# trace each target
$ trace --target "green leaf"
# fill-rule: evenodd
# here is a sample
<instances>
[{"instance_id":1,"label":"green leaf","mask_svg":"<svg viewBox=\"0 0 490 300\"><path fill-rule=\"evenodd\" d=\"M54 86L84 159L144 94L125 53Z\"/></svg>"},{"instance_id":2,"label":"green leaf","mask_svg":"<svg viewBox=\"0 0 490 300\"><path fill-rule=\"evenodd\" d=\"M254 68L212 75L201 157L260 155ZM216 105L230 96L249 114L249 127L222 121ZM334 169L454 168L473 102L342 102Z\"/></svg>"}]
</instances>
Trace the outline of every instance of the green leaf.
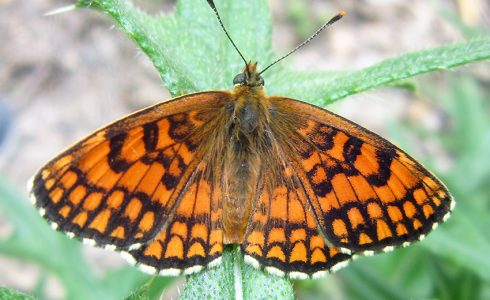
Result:
<instances>
[{"instance_id":1,"label":"green leaf","mask_svg":"<svg viewBox=\"0 0 490 300\"><path fill-rule=\"evenodd\" d=\"M242 71L244 64L223 33L213 12L205 1L178 1L175 14L164 16L152 17L135 8L128 1L118 0L95 1L78 1L78 7L90 7L102 10L111 16L122 30L129 35L148 56L158 70L165 85L174 96L184 93L196 92L204 90L225 89L231 87L233 76ZM246 58L269 61L271 56L271 18L266 0L240 1L221 1L215 1L225 25Z\"/></svg>"},{"instance_id":2,"label":"green leaf","mask_svg":"<svg viewBox=\"0 0 490 300\"><path fill-rule=\"evenodd\" d=\"M150 287L154 281L155 277L152 277L149 281L138 288L134 291L129 296L124 299L126 300L149 300L150 298Z\"/></svg>"},{"instance_id":3,"label":"green leaf","mask_svg":"<svg viewBox=\"0 0 490 300\"><path fill-rule=\"evenodd\" d=\"M395 58L387 59L375 65L359 70L334 74L326 72L294 72L274 73L271 77L268 88L271 94L279 94L312 102L318 105L325 105L348 96L393 83L397 81L433 71L444 70L461 65L490 58L490 38L482 38L467 42L439 47L401 55Z\"/></svg>"},{"instance_id":4,"label":"green leaf","mask_svg":"<svg viewBox=\"0 0 490 300\"><path fill-rule=\"evenodd\" d=\"M293 299L293 288L291 283L288 279L268 274L256 269L243 262L243 255L239 250L239 248L225 247L222 259L222 263L218 266L187 277L187 281L180 299L195 299L199 298L210 299Z\"/></svg>"},{"instance_id":5,"label":"green leaf","mask_svg":"<svg viewBox=\"0 0 490 300\"><path fill-rule=\"evenodd\" d=\"M14 290L1 287L0 288L0 299L5 300L35 300L35 298L33 297Z\"/></svg>"},{"instance_id":6,"label":"green leaf","mask_svg":"<svg viewBox=\"0 0 490 300\"><path fill-rule=\"evenodd\" d=\"M433 298L438 299L486 299L482 297L482 282L477 275L463 268L456 269L437 260L432 260L429 264L429 269L432 274L432 278L436 279L433 294Z\"/></svg>"},{"instance_id":7,"label":"green leaf","mask_svg":"<svg viewBox=\"0 0 490 300\"><path fill-rule=\"evenodd\" d=\"M234 251L226 247L222 257L222 261L220 265L216 267L208 269L202 272L195 274L186 277L186 283L180 299L184 300L191 299L234 299L235 295L234 266Z\"/></svg>"},{"instance_id":8,"label":"green leaf","mask_svg":"<svg viewBox=\"0 0 490 300\"><path fill-rule=\"evenodd\" d=\"M159 71L164 83L173 95L199 91L230 88L232 79L243 67L243 63L221 30L215 17L205 1L179 1L175 14L164 16L152 17L136 9L126 1L120 0L93 1L80 1L77 6L84 7L88 6L103 10L113 18L122 30L128 34L150 58ZM267 89L272 94L296 98L320 105L325 105L353 94L393 83L397 81L432 71L443 70L472 62L490 58L490 37L472 40L467 42L414 52L386 60L370 67L355 71L337 73L316 71L312 72L302 72L292 71L280 64L264 74ZM216 1L216 5L230 34L247 59L259 60L263 67L274 58L271 45L271 17L265 0L244 1Z\"/></svg>"},{"instance_id":9,"label":"green leaf","mask_svg":"<svg viewBox=\"0 0 490 300\"><path fill-rule=\"evenodd\" d=\"M235 259L241 268L243 299L294 299L294 292L292 284L289 279L269 274L254 268L243 261L243 255L238 250L235 254Z\"/></svg>"}]
</instances>

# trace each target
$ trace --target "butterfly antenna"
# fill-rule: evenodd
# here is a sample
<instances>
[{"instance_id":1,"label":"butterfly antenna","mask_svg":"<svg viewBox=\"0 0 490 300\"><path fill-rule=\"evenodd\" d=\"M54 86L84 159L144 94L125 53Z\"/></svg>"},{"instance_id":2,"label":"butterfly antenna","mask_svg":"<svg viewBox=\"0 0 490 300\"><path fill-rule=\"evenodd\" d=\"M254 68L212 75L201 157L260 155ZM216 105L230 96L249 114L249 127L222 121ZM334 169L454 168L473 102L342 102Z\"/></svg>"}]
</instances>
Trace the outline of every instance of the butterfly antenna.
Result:
<instances>
[{"instance_id":1,"label":"butterfly antenna","mask_svg":"<svg viewBox=\"0 0 490 300\"><path fill-rule=\"evenodd\" d=\"M207 0L207 1L209 5L213 10L214 11L221 26L226 35L244 62L247 67L247 71L248 69L248 65L246 60L234 42L227 31L224 25L216 7L213 0Z\"/></svg>"},{"instance_id":2,"label":"butterfly antenna","mask_svg":"<svg viewBox=\"0 0 490 300\"><path fill-rule=\"evenodd\" d=\"M258 74L259 75L263 74L266 71L271 67L289 56L307 44L312 40L320 33L325 29L339 20L346 14L346 13L342 11L339 13L324 24L313 34L308 38L288 53L282 57L278 59L269 65Z\"/></svg>"}]
</instances>

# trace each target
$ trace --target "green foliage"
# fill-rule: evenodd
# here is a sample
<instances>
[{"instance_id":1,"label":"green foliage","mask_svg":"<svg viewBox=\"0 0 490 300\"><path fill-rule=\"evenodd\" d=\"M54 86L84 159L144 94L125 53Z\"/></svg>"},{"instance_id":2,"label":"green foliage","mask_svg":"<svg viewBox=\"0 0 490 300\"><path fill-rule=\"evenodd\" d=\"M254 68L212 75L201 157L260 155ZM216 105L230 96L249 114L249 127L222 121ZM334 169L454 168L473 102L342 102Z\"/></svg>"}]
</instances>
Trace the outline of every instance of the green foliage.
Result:
<instances>
[{"instance_id":1,"label":"green foliage","mask_svg":"<svg viewBox=\"0 0 490 300\"><path fill-rule=\"evenodd\" d=\"M237 295L242 295L244 299L293 299L293 288L289 280L285 278L270 275L257 270L243 262L243 257L240 253L238 248L227 247L223 256L223 261L220 267L210 269L205 272L199 273L188 277L186 285L180 299L196 299L200 298L213 299L227 299L242 298Z\"/></svg>"},{"instance_id":2,"label":"green foliage","mask_svg":"<svg viewBox=\"0 0 490 300\"><path fill-rule=\"evenodd\" d=\"M488 116L488 105L475 82L458 78L450 85L454 88L445 95L437 94L438 103L446 108L454 127L447 134L425 135L449 149L455 156L455 167L443 176L459 205L450 221L430 235L427 241L396 252L369 258L361 258L350 267L322 280L296 282L302 298L391 299L424 298L449 299L455 295L459 298L476 298L490 295L490 236L484 232L490 225L488 215L490 208L488 204L490 169L487 156L490 151L490 124ZM179 1L175 14L150 16L122 0L80 0L76 6L96 9L109 15L121 30L128 34L149 57L160 73L163 82L173 96L196 91L230 88L233 76L241 71L243 63L223 34L213 13L205 1ZM0 208L14 228L12 235L0 242L0 254L37 263L48 273L56 276L65 288L68 299L121 299L130 294L129 299L153 299L170 283L169 279L160 277L149 283L150 278L129 266L98 277L93 274L81 252L80 243L72 241L50 229L34 210L4 178L0 177ZM363 91L387 85L398 84L400 80L436 70L441 70L490 58L490 38L480 38L466 42L402 55L361 70L337 72L301 72L289 70L283 63L264 74L268 93L303 99L321 106ZM226 299L234 296L239 286L246 298L271 298L286 299L294 297L289 280L265 274L245 264L235 250L226 249L221 266L188 277L182 298L221 296ZM232 1L219 0L216 4L231 35L247 59L258 59L262 68L277 57L271 50L271 18L266 0ZM0 290L0 297L12 292L7 290ZM398 129L398 135L403 136L403 129ZM403 145L401 137L398 142Z\"/></svg>"},{"instance_id":3,"label":"green foliage","mask_svg":"<svg viewBox=\"0 0 490 300\"><path fill-rule=\"evenodd\" d=\"M0 299L5 300L33 300L36 299L32 297L16 291L9 289L0 287Z\"/></svg>"},{"instance_id":4,"label":"green foliage","mask_svg":"<svg viewBox=\"0 0 490 300\"><path fill-rule=\"evenodd\" d=\"M243 69L243 63L238 55L224 35L213 12L205 1L178 1L175 13L171 15L150 16L135 8L127 1L121 0L99 1L87 0L78 2L78 7L91 7L101 10L111 16L120 28L131 37L150 58L158 70L165 85L174 96L181 94L206 90L229 89L231 85L233 77ZM217 5L225 25L232 34L237 37L236 42L246 57L252 59L258 59L265 62L271 61L271 17L265 0L255 1L217 1Z\"/></svg>"},{"instance_id":5,"label":"green foliage","mask_svg":"<svg viewBox=\"0 0 490 300\"><path fill-rule=\"evenodd\" d=\"M132 6L129 2L122 0L83 0L78 3L78 7L91 7L101 10L110 15L122 30L127 33L150 58L158 70L165 85L174 96L181 94L206 90L231 89L233 77L243 69L243 63L221 30L212 10L208 6L206 1L179 1L175 13L170 15L150 16ZM267 90L270 95L281 95L301 99L319 105L325 105L357 93L396 82L400 80L436 70L442 70L480 60L488 59L490 55L490 38L486 37L472 40L468 42L419 51L383 61L365 69L343 72L300 72L287 69L284 63L276 66L264 74ZM273 54L271 44L271 17L266 0L253 0L249 1L216 1L216 5L219 10L225 25L246 59L259 61L259 69L274 60L277 56Z\"/></svg>"},{"instance_id":6,"label":"green foliage","mask_svg":"<svg viewBox=\"0 0 490 300\"><path fill-rule=\"evenodd\" d=\"M490 258L488 254L490 250L490 236L487 229L490 228L490 220L488 216L490 207L489 202L490 189L488 185L490 178L490 165L487 160L490 152L490 125L488 92L479 87L476 81L470 78L463 78L454 75L449 77L449 85L451 89L447 92L436 91L427 87L429 93L444 107L452 126L451 130L443 134L427 133L427 138L437 141L453 154L454 164L450 172L444 175L443 179L449 187L458 205L448 226L436 231L431 237L434 242L424 245L433 252L445 257L449 260L475 272L480 277L490 283Z\"/></svg>"},{"instance_id":7,"label":"green foliage","mask_svg":"<svg viewBox=\"0 0 490 300\"><path fill-rule=\"evenodd\" d=\"M210 269L204 272L189 276L188 276L185 288L181 296L182 299L196 299L200 298L207 299L233 299L235 295L235 289L234 270L235 262L234 260L235 256L232 249L227 248L223 255L222 263L219 267Z\"/></svg>"}]
</instances>

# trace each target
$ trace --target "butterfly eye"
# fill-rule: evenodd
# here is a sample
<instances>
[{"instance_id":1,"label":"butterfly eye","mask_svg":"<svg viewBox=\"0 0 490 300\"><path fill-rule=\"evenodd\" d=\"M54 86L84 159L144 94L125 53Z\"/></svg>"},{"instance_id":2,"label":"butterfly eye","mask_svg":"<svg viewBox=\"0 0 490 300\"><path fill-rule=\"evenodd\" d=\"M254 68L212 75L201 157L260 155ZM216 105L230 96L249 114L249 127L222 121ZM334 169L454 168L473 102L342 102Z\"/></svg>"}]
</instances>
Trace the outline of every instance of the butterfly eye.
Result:
<instances>
[{"instance_id":1,"label":"butterfly eye","mask_svg":"<svg viewBox=\"0 0 490 300\"><path fill-rule=\"evenodd\" d=\"M233 84L235 85L240 84L244 84L246 81L245 75L243 73L239 73L241 74L236 75L233 80Z\"/></svg>"}]
</instances>

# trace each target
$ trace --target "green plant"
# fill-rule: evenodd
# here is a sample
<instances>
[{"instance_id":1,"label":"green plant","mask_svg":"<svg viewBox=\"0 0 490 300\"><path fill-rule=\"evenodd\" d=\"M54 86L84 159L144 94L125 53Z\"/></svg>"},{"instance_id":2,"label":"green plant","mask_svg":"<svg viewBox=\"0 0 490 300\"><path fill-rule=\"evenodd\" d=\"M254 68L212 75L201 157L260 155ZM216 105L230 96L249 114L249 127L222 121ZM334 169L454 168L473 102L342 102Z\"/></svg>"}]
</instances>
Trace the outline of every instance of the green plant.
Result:
<instances>
[{"instance_id":1,"label":"green plant","mask_svg":"<svg viewBox=\"0 0 490 300\"><path fill-rule=\"evenodd\" d=\"M229 88L234 75L242 69L242 62L220 29L212 11L205 1L179 1L175 13L168 15L150 16L123 0L81 0L75 5L99 10L112 17L120 29L127 33L149 57L159 72L163 82L173 96L197 91ZM454 217L458 222L452 221L432 234L430 240L412 247L357 263L341 273L342 284L350 298L367 298L390 299L412 297L425 297L430 294L427 274L419 271L422 264L431 264L434 273L441 273L442 266L430 258L441 257L457 266L466 266L461 276L470 280L465 272L490 280L488 259L485 255L490 248L490 242L481 232L481 228L489 228L484 216L477 219L482 223L475 223L470 216L483 214L475 207L462 205L461 218L457 211ZM109 274L103 278L94 277L81 255L80 244L52 231L28 204L11 189L5 179L0 178L0 206L15 229L12 236L0 242L0 253L38 263L48 272L56 274L65 288L69 299L119 299L133 292L129 299L146 299L155 295L169 284L170 279L160 277L150 284L143 284L150 279L135 269L127 267ZM289 70L282 63L264 74L268 93L301 99L322 106L363 91L395 83L401 80L432 71L442 70L469 63L490 58L490 39L486 37L459 43L402 55L361 70L337 72L301 72ZM288 280L265 274L245 265L233 249L227 249L221 266L191 276L181 298L190 299L193 295L231 297L235 295L236 265L241 275L245 298L293 298L291 284ZM246 57L260 60L262 67L275 58L271 44L271 18L266 0L216 1L225 24ZM372 273L381 268L394 284L388 285ZM318 290L318 283L305 281L297 284ZM463 187L455 192L457 199L466 192ZM459 177L446 178L450 183L458 184ZM450 276L443 285L452 283L457 277ZM335 284L339 279L330 275L329 280ZM335 292L340 288L331 283L329 287ZM464 139L468 129L464 129L459 137ZM47 243L51 246L49 250L38 245ZM465 243L458 242L454 237L462 238ZM275 287L261 290L260 286ZM459 120L465 124L473 120ZM475 232L474 237L464 233ZM413 289L418 293L406 293Z\"/></svg>"}]
</instances>

